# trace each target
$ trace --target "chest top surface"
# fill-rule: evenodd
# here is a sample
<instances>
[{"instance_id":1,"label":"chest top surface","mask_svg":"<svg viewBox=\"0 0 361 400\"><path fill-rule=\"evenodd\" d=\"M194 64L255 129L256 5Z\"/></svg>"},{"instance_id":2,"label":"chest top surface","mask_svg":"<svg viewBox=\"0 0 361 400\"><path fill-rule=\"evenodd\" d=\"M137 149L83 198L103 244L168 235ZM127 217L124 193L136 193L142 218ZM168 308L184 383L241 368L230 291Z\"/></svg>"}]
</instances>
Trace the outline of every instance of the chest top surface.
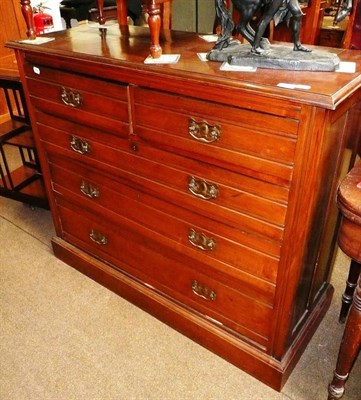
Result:
<instances>
[{"instance_id":1,"label":"chest top surface","mask_svg":"<svg viewBox=\"0 0 361 400\"><path fill-rule=\"evenodd\" d=\"M132 84L144 84L144 79L154 87L156 81L160 90L165 86L160 79L170 79L173 86L185 91L200 90L196 86L201 83L208 91L219 91L220 97L232 96L234 90L249 94L256 93L269 98L314 105L333 110L352 93L361 87L361 51L317 47L323 51L336 53L341 61L355 63L356 69L355 73L333 72L319 72L259 69L255 72L234 72L220 71L221 63L201 61L198 54L210 52L214 44L193 33L164 31L163 36L163 44L164 54L180 54L180 61L175 64L145 64L144 61L149 53L149 32L147 28L133 27L126 28L127 32L121 32L117 24L108 27L103 33L96 26L84 25L68 30L51 34L52 41L39 45L13 41L8 43L8 47L25 51L28 59L42 57L51 65L51 60L59 60L53 65L64 69L71 68L75 71L87 74L97 74L106 79L123 79ZM281 87L283 84L294 85L293 89ZM60 59L69 61L61 63Z\"/></svg>"}]
</instances>

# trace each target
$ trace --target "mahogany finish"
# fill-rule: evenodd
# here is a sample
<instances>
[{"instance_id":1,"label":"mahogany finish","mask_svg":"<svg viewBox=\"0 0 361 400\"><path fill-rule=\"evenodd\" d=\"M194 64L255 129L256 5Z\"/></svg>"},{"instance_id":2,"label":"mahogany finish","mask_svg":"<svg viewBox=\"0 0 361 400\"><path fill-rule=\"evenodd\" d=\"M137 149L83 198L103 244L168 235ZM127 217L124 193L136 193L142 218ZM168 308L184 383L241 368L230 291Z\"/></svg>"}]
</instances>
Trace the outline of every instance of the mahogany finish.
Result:
<instances>
[{"instance_id":1,"label":"mahogany finish","mask_svg":"<svg viewBox=\"0 0 361 400\"><path fill-rule=\"evenodd\" d=\"M357 163L345 178L338 189L337 200L338 206L343 216L338 239L340 248L350 257L357 262L361 264L361 192L361 162Z\"/></svg>"},{"instance_id":2,"label":"mahogany finish","mask_svg":"<svg viewBox=\"0 0 361 400\"><path fill-rule=\"evenodd\" d=\"M339 399L343 396L345 389L345 384L361 346L361 278L360 274L361 252L361 162L359 162L350 172L342 182L339 189L337 198L339 207L343 217L341 224L338 241L341 249L349 256L353 259L354 267L355 272L357 265L359 275L358 284L355 284L356 290L353 297L350 311L346 322L345 329L340 348L334 376L329 388L329 395L328 400L334 400Z\"/></svg>"},{"instance_id":3,"label":"mahogany finish","mask_svg":"<svg viewBox=\"0 0 361 400\"><path fill-rule=\"evenodd\" d=\"M352 74L261 70L251 74L222 72L218 63L200 61L196 53L208 52L213 46L191 33L174 33L164 46L166 53L181 53L180 62L170 65L148 65L143 63L148 54L147 30L130 26L130 36L122 36L117 26L109 27L105 35L85 26L53 34L55 40L40 46L15 42L9 44L16 52L33 122L57 234L52 242L56 256L274 388L280 390L328 308L333 290L327 281L335 242L338 211L334 200L341 171L353 164L357 138L361 131L361 54L336 48L341 60L357 62L357 72ZM308 84L309 90L281 88L278 83Z\"/></svg>"},{"instance_id":4,"label":"mahogany finish","mask_svg":"<svg viewBox=\"0 0 361 400\"><path fill-rule=\"evenodd\" d=\"M162 24L161 17L162 11L162 7L167 9L166 16L166 25L162 25L170 27L170 6L165 4L172 0L143 0L142 2L148 13L149 14L148 21L151 39L150 55L154 58L159 58L162 54L162 48L160 45L160 31ZM29 39L36 39L36 32L34 24L32 6L31 8L30 0L20 0L22 12L26 23L27 29L26 33ZM126 0L116 0L117 12L117 17L120 27L127 26L127 9ZM102 25L105 24L106 20L104 12L104 0L97 0L97 4L99 12L98 22Z\"/></svg>"},{"instance_id":5,"label":"mahogany finish","mask_svg":"<svg viewBox=\"0 0 361 400\"><path fill-rule=\"evenodd\" d=\"M143 7L145 7L149 15L148 20L149 30L150 28L151 42L150 53L153 58L159 58L162 53L162 49L159 42L160 33L161 25L161 7L166 3L172 0L142 0ZM118 22L120 26L127 26L127 7L126 0L116 0L117 14L118 18ZM97 2L99 13L99 19L98 17L99 24L105 24L106 20L103 10L104 8L104 0L97 0Z\"/></svg>"},{"instance_id":6,"label":"mahogany finish","mask_svg":"<svg viewBox=\"0 0 361 400\"><path fill-rule=\"evenodd\" d=\"M345 291L342 296L342 303L340 311L339 320L340 323L344 323L346 320L354 295L355 290L357 285L357 281L360 274L361 268L361 264L351 259L351 262L347 280L346 279L346 284Z\"/></svg>"},{"instance_id":7,"label":"mahogany finish","mask_svg":"<svg viewBox=\"0 0 361 400\"><path fill-rule=\"evenodd\" d=\"M344 36L343 41L342 47L351 49L355 49L360 50L361 48L361 0L353 0L352 9L349 19L348 25Z\"/></svg>"},{"instance_id":8,"label":"mahogany finish","mask_svg":"<svg viewBox=\"0 0 361 400\"><path fill-rule=\"evenodd\" d=\"M33 14L33 10L31 4L31 0L20 0L21 8L22 13L27 27L26 34L29 39L35 39L36 37L36 31L34 23Z\"/></svg>"}]
</instances>

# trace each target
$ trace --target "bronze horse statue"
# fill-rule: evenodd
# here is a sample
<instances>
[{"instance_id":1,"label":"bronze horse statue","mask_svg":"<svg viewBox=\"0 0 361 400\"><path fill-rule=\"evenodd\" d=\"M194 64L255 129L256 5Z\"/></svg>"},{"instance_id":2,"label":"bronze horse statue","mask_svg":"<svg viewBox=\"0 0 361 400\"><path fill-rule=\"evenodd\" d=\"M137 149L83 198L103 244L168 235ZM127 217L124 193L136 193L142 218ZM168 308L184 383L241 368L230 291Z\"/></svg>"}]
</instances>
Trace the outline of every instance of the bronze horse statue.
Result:
<instances>
[{"instance_id":1,"label":"bronze horse statue","mask_svg":"<svg viewBox=\"0 0 361 400\"><path fill-rule=\"evenodd\" d=\"M261 54L264 50L269 48L269 44L268 39L263 38L266 29L273 18L277 24L281 20L292 17L292 32L295 51L299 51L310 52L311 50L303 46L300 41L301 22L303 14L299 5L298 0L232 0L234 7L240 12L241 17L239 22L235 28L230 11L227 8L223 0L216 0L216 11L221 23L222 30L221 35L216 44L215 49L221 50L229 45L232 32L234 28L239 33L251 44L251 51L255 54ZM257 26L256 31L251 27L250 22L257 10L263 7L264 11Z\"/></svg>"}]
</instances>

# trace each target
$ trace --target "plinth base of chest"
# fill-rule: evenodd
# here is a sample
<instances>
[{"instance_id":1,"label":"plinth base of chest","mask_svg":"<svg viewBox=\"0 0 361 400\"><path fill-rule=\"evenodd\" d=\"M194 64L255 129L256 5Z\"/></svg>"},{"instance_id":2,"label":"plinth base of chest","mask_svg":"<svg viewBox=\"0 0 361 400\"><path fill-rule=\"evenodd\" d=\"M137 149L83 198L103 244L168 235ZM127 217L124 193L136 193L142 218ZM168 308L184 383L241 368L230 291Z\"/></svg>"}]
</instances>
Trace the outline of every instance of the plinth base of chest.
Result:
<instances>
[{"instance_id":1,"label":"plinth base of chest","mask_svg":"<svg viewBox=\"0 0 361 400\"><path fill-rule=\"evenodd\" d=\"M155 317L206 348L243 370L274 389L280 391L290 374L330 305L333 289L329 284L320 298L317 306L310 315L294 341L290 345L282 360L278 360L250 345L226 330L215 325L197 313L148 287L135 279L90 256L56 236L52 241L53 250L56 257Z\"/></svg>"}]
</instances>

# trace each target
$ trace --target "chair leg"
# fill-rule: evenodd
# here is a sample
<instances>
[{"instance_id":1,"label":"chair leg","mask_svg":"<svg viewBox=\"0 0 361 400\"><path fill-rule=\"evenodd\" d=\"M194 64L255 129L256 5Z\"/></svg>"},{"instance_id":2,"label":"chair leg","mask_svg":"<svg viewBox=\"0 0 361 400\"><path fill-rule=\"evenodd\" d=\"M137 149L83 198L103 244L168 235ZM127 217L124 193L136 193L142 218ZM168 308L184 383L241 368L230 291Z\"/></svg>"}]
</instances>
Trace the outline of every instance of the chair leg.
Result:
<instances>
[{"instance_id":1,"label":"chair leg","mask_svg":"<svg viewBox=\"0 0 361 400\"><path fill-rule=\"evenodd\" d=\"M3 176L3 172L1 168L1 173L4 187L7 188L10 188L12 191L14 188L14 184L12 179L11 174L10 168L8 164L4 149L2 145L0 145L0 153L3 164L5 170L6 176Z\"/></svg>"},{"instance_id":2,"label":"chair leg","mask_svg":"<svg viewBox=\"0 0 361 400\"><path fill-rule=\"evenodd\" d=\"M349 274L346 282L346 286L344 294L342 296L342 303L339 318L339 323L344 323L346 319L347 315L353 299L355 289L357 285L357 280L360 274L361 270L361 264L357 263L356 261L352 260L349 271Z\"/></svg>"},{"instance_id":3,"label":"chair leg","mask_svg":"<svg viewBox=\"0 0 361 400\"><path fill-rule=\"evenodd\" d=\"M339 399L343 396L345 388L345 384L359 351L361 343L361 277L359 277L358 283L355 294L348 317L346 322L345 329L341 343L333 379L328 388L328 394L329 392L328 400L334 400Z\"/></svg>"}]
</instances>

